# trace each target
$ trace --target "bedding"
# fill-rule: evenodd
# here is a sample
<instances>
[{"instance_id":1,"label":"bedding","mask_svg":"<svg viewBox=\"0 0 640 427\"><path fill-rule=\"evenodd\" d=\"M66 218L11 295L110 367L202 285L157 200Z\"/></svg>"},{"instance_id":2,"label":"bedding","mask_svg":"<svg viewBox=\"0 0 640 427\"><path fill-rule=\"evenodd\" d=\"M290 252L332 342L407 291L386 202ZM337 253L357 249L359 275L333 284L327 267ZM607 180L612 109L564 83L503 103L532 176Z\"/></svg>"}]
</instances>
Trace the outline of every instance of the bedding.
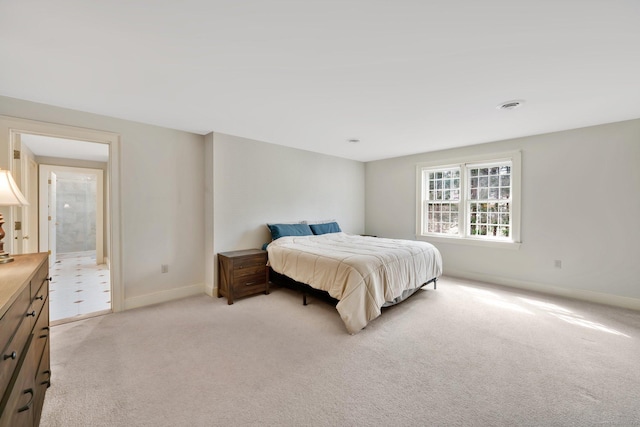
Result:
<instances>
[{"instance_id":1,"label":"bedding","mask_svg":"<svg viewBox=\"0 0 640 427\"><path fill-rule=\"evenodd\" d=\"M326 292L338 301L336 307L349 333L356 333L381 314L381 307L411 293L442 274L442 260L439 251L431 244L424 242L352 235L342 232L336 232L318 235L290 236L279 237L267 246L269 264L273 270L294 280Z\"/></svg>"}]
</instances>

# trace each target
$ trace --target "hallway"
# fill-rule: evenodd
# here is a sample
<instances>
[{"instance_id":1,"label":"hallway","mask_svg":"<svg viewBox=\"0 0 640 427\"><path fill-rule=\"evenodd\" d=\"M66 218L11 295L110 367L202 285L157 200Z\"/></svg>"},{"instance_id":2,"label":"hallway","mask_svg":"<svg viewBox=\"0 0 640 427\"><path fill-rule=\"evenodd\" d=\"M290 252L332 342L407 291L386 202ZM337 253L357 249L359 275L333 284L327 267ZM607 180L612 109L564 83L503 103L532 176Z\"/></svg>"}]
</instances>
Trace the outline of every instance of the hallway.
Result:
<instances>
[{"instance_id":1,"label":"hallway","mask_svg":"<svg viewBox=\"0 0 640 427\"><path fill-rule=\"evenodd\" d=\"M56 263L50 266L50 275L52 279L50 286L50 320L52 324L57 324L75 320L90 315L107 313L111 311L111 300L109 271L106 264L96 265L95 256L95 251L58 254Z\"/></svg>"}]
</instances>

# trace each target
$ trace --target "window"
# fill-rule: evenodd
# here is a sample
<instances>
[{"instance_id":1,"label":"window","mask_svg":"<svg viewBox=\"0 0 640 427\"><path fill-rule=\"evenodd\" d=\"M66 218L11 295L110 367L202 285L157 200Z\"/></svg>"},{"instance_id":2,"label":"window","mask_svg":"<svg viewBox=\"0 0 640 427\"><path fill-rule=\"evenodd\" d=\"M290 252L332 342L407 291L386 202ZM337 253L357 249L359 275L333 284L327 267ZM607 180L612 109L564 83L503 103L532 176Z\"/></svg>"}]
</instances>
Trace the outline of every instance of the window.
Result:
<instances>
[{"instance_id":1,"label":"window","mask_svg":"<svg viewBox=\"0 0 640 427\"><path fill-rule=\"evenodd\" d=\"M513 244L519 242L520 178L520 152L516 152L483 158L477 158L445 165L418 164L418 178L419 194L417 218L419 238L443 238L468 242L482 242L502 244Z\"/></svg>"}]
</instances>

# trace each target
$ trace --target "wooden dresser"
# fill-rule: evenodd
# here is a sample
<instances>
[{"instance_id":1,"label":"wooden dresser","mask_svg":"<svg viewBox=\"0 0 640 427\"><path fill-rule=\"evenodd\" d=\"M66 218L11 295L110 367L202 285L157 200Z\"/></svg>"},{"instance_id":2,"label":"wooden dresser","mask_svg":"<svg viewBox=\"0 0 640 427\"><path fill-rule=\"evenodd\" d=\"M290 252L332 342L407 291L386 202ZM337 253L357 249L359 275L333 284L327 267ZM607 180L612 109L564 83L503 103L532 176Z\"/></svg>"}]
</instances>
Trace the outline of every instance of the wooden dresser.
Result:
<instances>
[{"instance_id":1,"label":"wooden dresser","mask_svg":"<svg viewBox=\"0 0 640 427\"><path fill-rule=\"evenodd\" d=\"M38 426L46 390L49 386L51 377L49 352L49 283L48 256L45 252L38 254L14 255L15 261L7 264L0 264L0 347L1 351L0 356L0 427Z\"/></svg>"},{"instance_id":2,"label":"wooden dresser","mask_svg":"<svg viewBox=\"0 0 640 427\"><path fill-rule=\"evenodd\" d=\"M219 268L218 297L227 296L229 306L234 303L234 298L241 297L263 292L269 295L269 269L267 265L267 251L256 249L250 249L248 250L242 250L218 253Z\"/></svg>"}]
</instances>

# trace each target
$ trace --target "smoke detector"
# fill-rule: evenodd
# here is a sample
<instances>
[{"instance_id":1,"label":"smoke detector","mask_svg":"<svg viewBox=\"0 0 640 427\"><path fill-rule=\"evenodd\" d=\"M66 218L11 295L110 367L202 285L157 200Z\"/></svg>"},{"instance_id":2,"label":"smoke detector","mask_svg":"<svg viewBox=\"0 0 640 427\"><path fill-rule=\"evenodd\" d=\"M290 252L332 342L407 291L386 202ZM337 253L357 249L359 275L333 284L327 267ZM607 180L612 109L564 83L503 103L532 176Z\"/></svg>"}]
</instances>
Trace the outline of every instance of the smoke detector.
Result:
<instances>
[{"instance_id":1,"label":"smoke detector","mask_svg":"<svg viewBox=\"0 0 640 427\"><path fill-rule=\"evenodd\" d=\"M526 102L523 100L512 100L501 103L496 108L500 110L512 110L520 107Z\"/></svg>"}]
</instances>

